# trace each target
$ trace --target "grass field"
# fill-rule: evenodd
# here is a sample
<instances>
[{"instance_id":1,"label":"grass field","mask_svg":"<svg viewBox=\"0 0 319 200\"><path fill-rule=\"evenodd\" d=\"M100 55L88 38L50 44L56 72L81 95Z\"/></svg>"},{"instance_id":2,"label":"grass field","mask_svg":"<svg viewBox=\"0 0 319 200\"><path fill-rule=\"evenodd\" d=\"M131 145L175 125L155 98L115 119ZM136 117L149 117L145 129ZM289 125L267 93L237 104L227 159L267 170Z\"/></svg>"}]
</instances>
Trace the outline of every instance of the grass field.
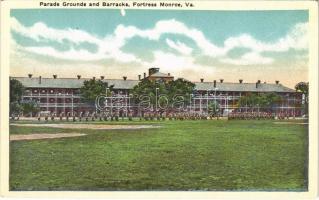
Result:
<instances>
[{"instance_id":1,"label":"grass field","mask_svg":"<svg viewBox=\"0 0 319 200\"><path fill-rule=\"evenodd\" d=\"M161 128L134 130L104 130L70 129L10 126L10 134L51 133L63 133L74 132L88 134L80 137L10 142L10 190L17 190L176 190L284 190L303 191L307 190L307 178L308 132L307 125L297 124L274 124L274 121L212 121L176 121L152 122L152 124L161 126ZM116 122L120 124L151 124L146 122Z\"/></svg>"}]
</instances>

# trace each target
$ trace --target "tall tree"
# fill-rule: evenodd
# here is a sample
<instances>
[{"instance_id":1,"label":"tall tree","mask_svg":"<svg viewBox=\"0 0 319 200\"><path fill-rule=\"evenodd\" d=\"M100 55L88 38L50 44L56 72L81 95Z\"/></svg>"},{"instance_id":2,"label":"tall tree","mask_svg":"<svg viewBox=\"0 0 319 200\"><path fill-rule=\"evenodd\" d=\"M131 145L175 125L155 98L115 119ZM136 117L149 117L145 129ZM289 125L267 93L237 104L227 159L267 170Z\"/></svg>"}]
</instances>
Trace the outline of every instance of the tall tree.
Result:
<instances>
[{"instance_id":1,"label":"tall tree","mask_svg":"<svg viewBox=\"0 0 319 200\"><path fill-rule=\"evenodd\" d=\"M220 109L220 104L218 104L217 100L216 102L212 101L213 102L209 102L208 109L208 111L209 115L214 116L215 116L219 113Z\"/></svg>"},{"instance_id":2,"label":"tall tree","mask_svg":"<svg viewBox=\"0 0 319 200\"><path fill-rule=\"evenodd\" d=\"M21 102L21 104L22 110L24 115L27 115L31 113L32 116L32 113L36 113L40 111L39 105L36 102L32 101L27 101L25 102Z\"/></svg>"},{"instance_id":3,"label":"tall tree","mask_svg":"<svg viewBox=\"0 0 319 200\"><path fill-rule=\"evenodd\" d=\"M135 99L135 103L139 103L143 100L139 97L147 96L149 98L150 102L153 106L156 104L156 93L158 96L158 103L160 103L166 101L170 105L171 105L176 101L182 101L182 99L184 99L184 103L188 103L189 102L190 94L192 94L193 90L194 90L195 84L188 81L184 79L178 79L171 81L167 82L155 81L151 81L147 79L142 79L144 80L140 81L138 85L137 85L133 88L133 92ZM165 96L165 98L159 98L159 96Z\"/></svg>"},{"instance_id":4,"label":"tall tree","mask_svg":"<svg viewBox=\"0 0 319 200\"><path fill-rule=\"evenodd\" d=\"M104 95L106 94L106 90L108 87L108 83L100 80L91 79L89 80L84 81L83 85L80 89L80 93L83 98L84 101L91 104L95 102L97 96L100 95ZM109 88L112 89L112 87Z\"/></svg>"},{"instance_id":5,"label":"tall tree","mask_svg":"<svg viewBox=\"0 0 319 200\"><path fill-rule=\"evenodd\" d=\"M171 100L177 95L182 96L184 99L184 103L188 103L189 101L190 95L192 94L195 87L195 84L187 80L180 78L177 79L168 83L167 85L167 89L169 92L169 99L171 99Z\"/></svg>"},{"instance_id":6,"label":"tall tree","mask_svg":"<svg viewBox=\"0 0 319 200\"><path fill-rule=\"evenodd\" d=\"M308 114L308 107L309 91L309 83L304 82L300 82L296 84L295 88L297 92L301 92L302 93L304 98L303 101L304 103L302 104L304 111L305 114Z\"/></svg>"},{"instance_id":7,"label":"tall tree","mask_svg":"<svg viewBox=\"0 0 319 200\"><path fill-rule=\"evenodd\" d=\"M24 94L25 89L22 83L19 81L15 79L11 79L10 82L10 105L9 110L10 108L10 114L16 114L21 112L23 108L22 107L20 104L20 102L22 98L23 92Z\"/></svg>"},{"instance_id":8,"label":"tall tree","mask_svg":"<svg viewBox=\"0 0 319 200\"><path fill-rule=\"evenodd\" d=\"M156 94L157 94L159 98L159 95L165 95L168 93L167 90L166 84L163 82L159 82L151 81L147 79L144 79L140 81L139 84L134 87L132 92L133 92L135 103L139 103L143 101L145 98L143 97L148 97L150 101L151 104L154 105L156 104Z\"/></svg>"},{"instance_id":9,"label":"tall tree","mask_svg":"<svg viewBox=\"0 0 319 200\"><path fill-rule=\"evenodd\" d=\"M20 102L23 94L25 90L25 89L22 83L19 81L15 79L11 79L10 82L10 102Z\"/></svg>"},{"instance_id":10,"label":"tall tree","mask_svg":"<svg viewBox=\"0 0 319 200\"><path fill-rule=\"evenodd\" d=\"M255 108L255 107L268 110L270 109L272 110L274 106L275 106L282 100L280 96L277 94L273 92L271 93L262 93L260 94L250 93L247 95L243 96L239 99L238 104L240 107L244 107Z\"/></svg>"}]
</instances>

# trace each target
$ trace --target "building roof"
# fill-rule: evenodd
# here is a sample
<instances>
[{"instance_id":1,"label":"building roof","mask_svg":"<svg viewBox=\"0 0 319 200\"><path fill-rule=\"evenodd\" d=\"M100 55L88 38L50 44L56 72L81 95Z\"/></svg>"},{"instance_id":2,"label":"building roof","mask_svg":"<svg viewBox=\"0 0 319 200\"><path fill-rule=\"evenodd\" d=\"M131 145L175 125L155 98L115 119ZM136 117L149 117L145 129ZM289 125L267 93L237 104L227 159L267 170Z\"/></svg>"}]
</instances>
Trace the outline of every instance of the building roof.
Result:
<instances>
[{"instance_id":1,"label":"building roof","mask_svg":"<svg viewBox=\"0 0 319 200\"><path fill-rule=\"evenodd\" d=\"M149 77L159 77L163 78L164 77L172 78L174 77L167 74L159 72L155 72L155 73L150 75Z\"/></svg>"},{"instance_id":2,"label":"building roof","mask_svg":"<svg viewBox=\"0 0 319 200\"><path fill-rule=\"evenodd\" d=\"M198 90L226 91L245 92L295 92L295 90L289 88L284 86L281 84L276 84L262 83L258 84L257 89L256 87L256 83L229 83L225 82L221 83L220 82L216 82L216 90L214 87L214 83L212 82L195 82L195 89Z\"/></svg>"},{"instance_id":3,"label":"building roof","mask_svg":"<svg viewBox=\"0 0 319 200\"><path fill-rule=\"evenodd\" d=\"M41 84L39 84L39 77L27 78L29 77L11 77L21 82L25 87L33 88L71 88L73 89L80 88L85 80L91 80L88 78L83 78L79 79L75 78L56 78L58 79L50 78L41 78ZM258 84L258 86L256 89L256 83L231 83L225 82L221 83L216 81L216 90L219 91L257 92L295 92L295 90L291 89L280 84L276 84L262 83ZM109 86L114 85L114 89L131 89L138 84L138 80L109 79L104 79L103 82L108 82ZM195 82L195 90L205 90L203 91L209 90L213 91L215 90L213 82ZM164 73L157 72L151 76L158 74L160 75Z\"/></svg>"},{"instance_id":4,"label":"building roof","mask_svg":"<svg viewBox=\"0 0 319 200\"><path fill-rule=\"evenodd\" d=\"M39 82L39 77L30 78L26 77L11 77L21 82L25 87L48 88L71 88L73 89L80 88L85 80L91 80L88 78L83 78L79 79L75 78L56 78L58 79L50 78L41 78L41 85ZM133 80L113 79L104 79L103 81L108 83L109 86L114 85L114 89L131 89L136 85L138 84L138 80Z\"/></svg>"}]
</instances>

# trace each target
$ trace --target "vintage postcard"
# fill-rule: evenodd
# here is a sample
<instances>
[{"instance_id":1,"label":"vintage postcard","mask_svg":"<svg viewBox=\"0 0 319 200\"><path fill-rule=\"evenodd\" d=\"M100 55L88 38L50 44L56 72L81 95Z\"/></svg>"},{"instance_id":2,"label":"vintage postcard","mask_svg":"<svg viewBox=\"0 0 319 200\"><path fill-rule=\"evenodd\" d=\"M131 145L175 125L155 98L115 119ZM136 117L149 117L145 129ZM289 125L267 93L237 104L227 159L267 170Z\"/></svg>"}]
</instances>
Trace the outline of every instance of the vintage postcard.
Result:
<instances>
[{"instance_id":1,"label":"vintage postcard","mask_svg":"<svg viewBox=\"0 0 319 200\"><path fill-rule=\"evenodd\" d=\"M54 195L59 196L125 198L247 198L253 193L256 198L314 198L317 193L318 119L318 22L317 3L309 1L275 2L251 1L243 2L185 1L107 1L1 1L1 194L5 196L25 197Z\"/></svg>"}]
</instances>

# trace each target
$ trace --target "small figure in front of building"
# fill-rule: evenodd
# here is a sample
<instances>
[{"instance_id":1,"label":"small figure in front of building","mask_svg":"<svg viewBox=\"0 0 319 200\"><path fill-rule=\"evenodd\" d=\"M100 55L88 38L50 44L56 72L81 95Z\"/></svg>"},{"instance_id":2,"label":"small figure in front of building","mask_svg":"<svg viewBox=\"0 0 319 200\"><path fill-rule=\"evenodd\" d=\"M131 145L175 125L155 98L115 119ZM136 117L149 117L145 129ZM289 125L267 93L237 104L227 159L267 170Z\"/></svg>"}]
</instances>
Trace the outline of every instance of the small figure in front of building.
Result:
<instances>
[{"instance_id":1,"label":"small figure in front of building","mask_svg":"<svg viewBox=\"0 0 319 200\"><path fill-rule=\"evenodd\" d=\"M41 115L42 114L38 113L38 121L42 120L41 119Z\"/></svg>"},{"instance_id":2,"label":"small figure in front of building","mask_svg":"<svg viewBox=\"0 0 319 200\"><path fill-rule=\"evenodd\" d=\"M51 121L54 121L55 115L55 113L52 113L51 116Z\"/></svg>"},{"instance_id":3,"label":"small figure in front of building","mask_svg":"<svg viewBox=\"0 0 319 200\"><path fill-rule=\"evenodd\" d=\"M47 123L48 119L48 114L46 114L45 116L45 120Z\"/></svg>"},{"instance_id":4,"label":"small figure in front of building","mask_svg":"<svg viewBox=\"0 0 319 200\"><path fill-rule=\"evenodd\" d=\"M72 117L73 122L77 121L76 120L76 112L73 112Z\"/></svg>"},{"instance_id":5,"label":"small figure in front of building","mask_svg":"<svg viewBox=\"0 0 319 200\"><path fill-rule=\"evenodd\" d=\"M165 121L166 117L166 112L164 111L161 115L162 120Z\"/></svg>"},{"instance_id":6,"label":"small figure in front of building","mask_svg":"<svg viewBox=\"0 0 319 200\"><path fill-rule=\"evenodd\" d=\"M148 112L144 112L144 115L143 116L145 121L148 121Z\"/></svg>"},{"instance_id":7,"label":"small figure in front of building","mask_svg":"<svg viewBox=\"0 0 319 200\"><path fill-rule=\"evenodd\" d=\"M154 119L154 113L152 112L150 112L150 120L153 121Z\"/></svg>"},{"instance_id":8,"label":"small figure in front of building","mask_svg":"<svg viewBox=\"0 0 319 200\"><path fill-rule=\"evenodd\" d=\"M157 111L156 115L157 121L160 121L161 119L161 117L159 113Z\"/></svg>"},{"instance_id":9,"label":"small figure in front of building","mask_svg":"<svg viewBox=\"0 0 319 200\"><path fill-rule=\"evenodd\" d=\"M104 113L103 115L104 121L108 121L108 117L107 113Z\"/></svg>"},{"instance_id":10,"label":"small figure in front of building","mask_svg":"<svg viewBox=\"0 0 319 200\"><path fill-rule=\"evenodd\" d=\"M67 112L66 117L66 121L69 121L70 113L71 112Z\"/></svg>"},{"instance_id":11,"label":"small figure in front of building","mask_svg":"<svg viewBox=\"0 0 319 200\"><path fill-rule=\"evenodd\" d=\"M171 122L172 118L172 113L169 113L168 116L168 117Z\"/></svg>"},{"instance_id":12,"label":"small figure in front of building","mask_svg":"<svg viewBox=\"0 0 319 200\"><path fill-rule=\"evenodd\" d=\"M94 111L91 115L91 121L95 121L95 113Z\"/></svg>"},{"instance_id":13,"label":"small figure in front of building","mask_svg":"<svg viewBox=\"0 0 319 200\"><path fill-rule=\"evenodd\" d=\"M83 112L80 112L79 116L79 120L81 123L82 120Z\"/></svg>"},{"instance_id":14,"label":"small figure in front of building","mask_svg":"<svg viewBox=\"0 0 319 200\"><path fill-rule=\"evenodd\" d=\"M119 121L119 112L116 112L115 116L115 120L118 121Z\"/></svg>"},{"instance_id":15,"label":"small figure in front of building","mask_svg":"<svg viewBox=\"0 0 319 200\"><path fill-rule=\"evenodd\" d=\"M88 121L89 116L89 112L86 112L85 116L85 120Z\"/></svg>"},{"instance_id":16,"label":"small figure in front of building","mask_svg":"<svg viewBox=\"0 0 319 200\"><path fill-rule=\"evenodd\" d=\"M131 111L128 113L128 117L129 121L133 121L132 120L133 115Z\"/></svg>"}]
</instances>

